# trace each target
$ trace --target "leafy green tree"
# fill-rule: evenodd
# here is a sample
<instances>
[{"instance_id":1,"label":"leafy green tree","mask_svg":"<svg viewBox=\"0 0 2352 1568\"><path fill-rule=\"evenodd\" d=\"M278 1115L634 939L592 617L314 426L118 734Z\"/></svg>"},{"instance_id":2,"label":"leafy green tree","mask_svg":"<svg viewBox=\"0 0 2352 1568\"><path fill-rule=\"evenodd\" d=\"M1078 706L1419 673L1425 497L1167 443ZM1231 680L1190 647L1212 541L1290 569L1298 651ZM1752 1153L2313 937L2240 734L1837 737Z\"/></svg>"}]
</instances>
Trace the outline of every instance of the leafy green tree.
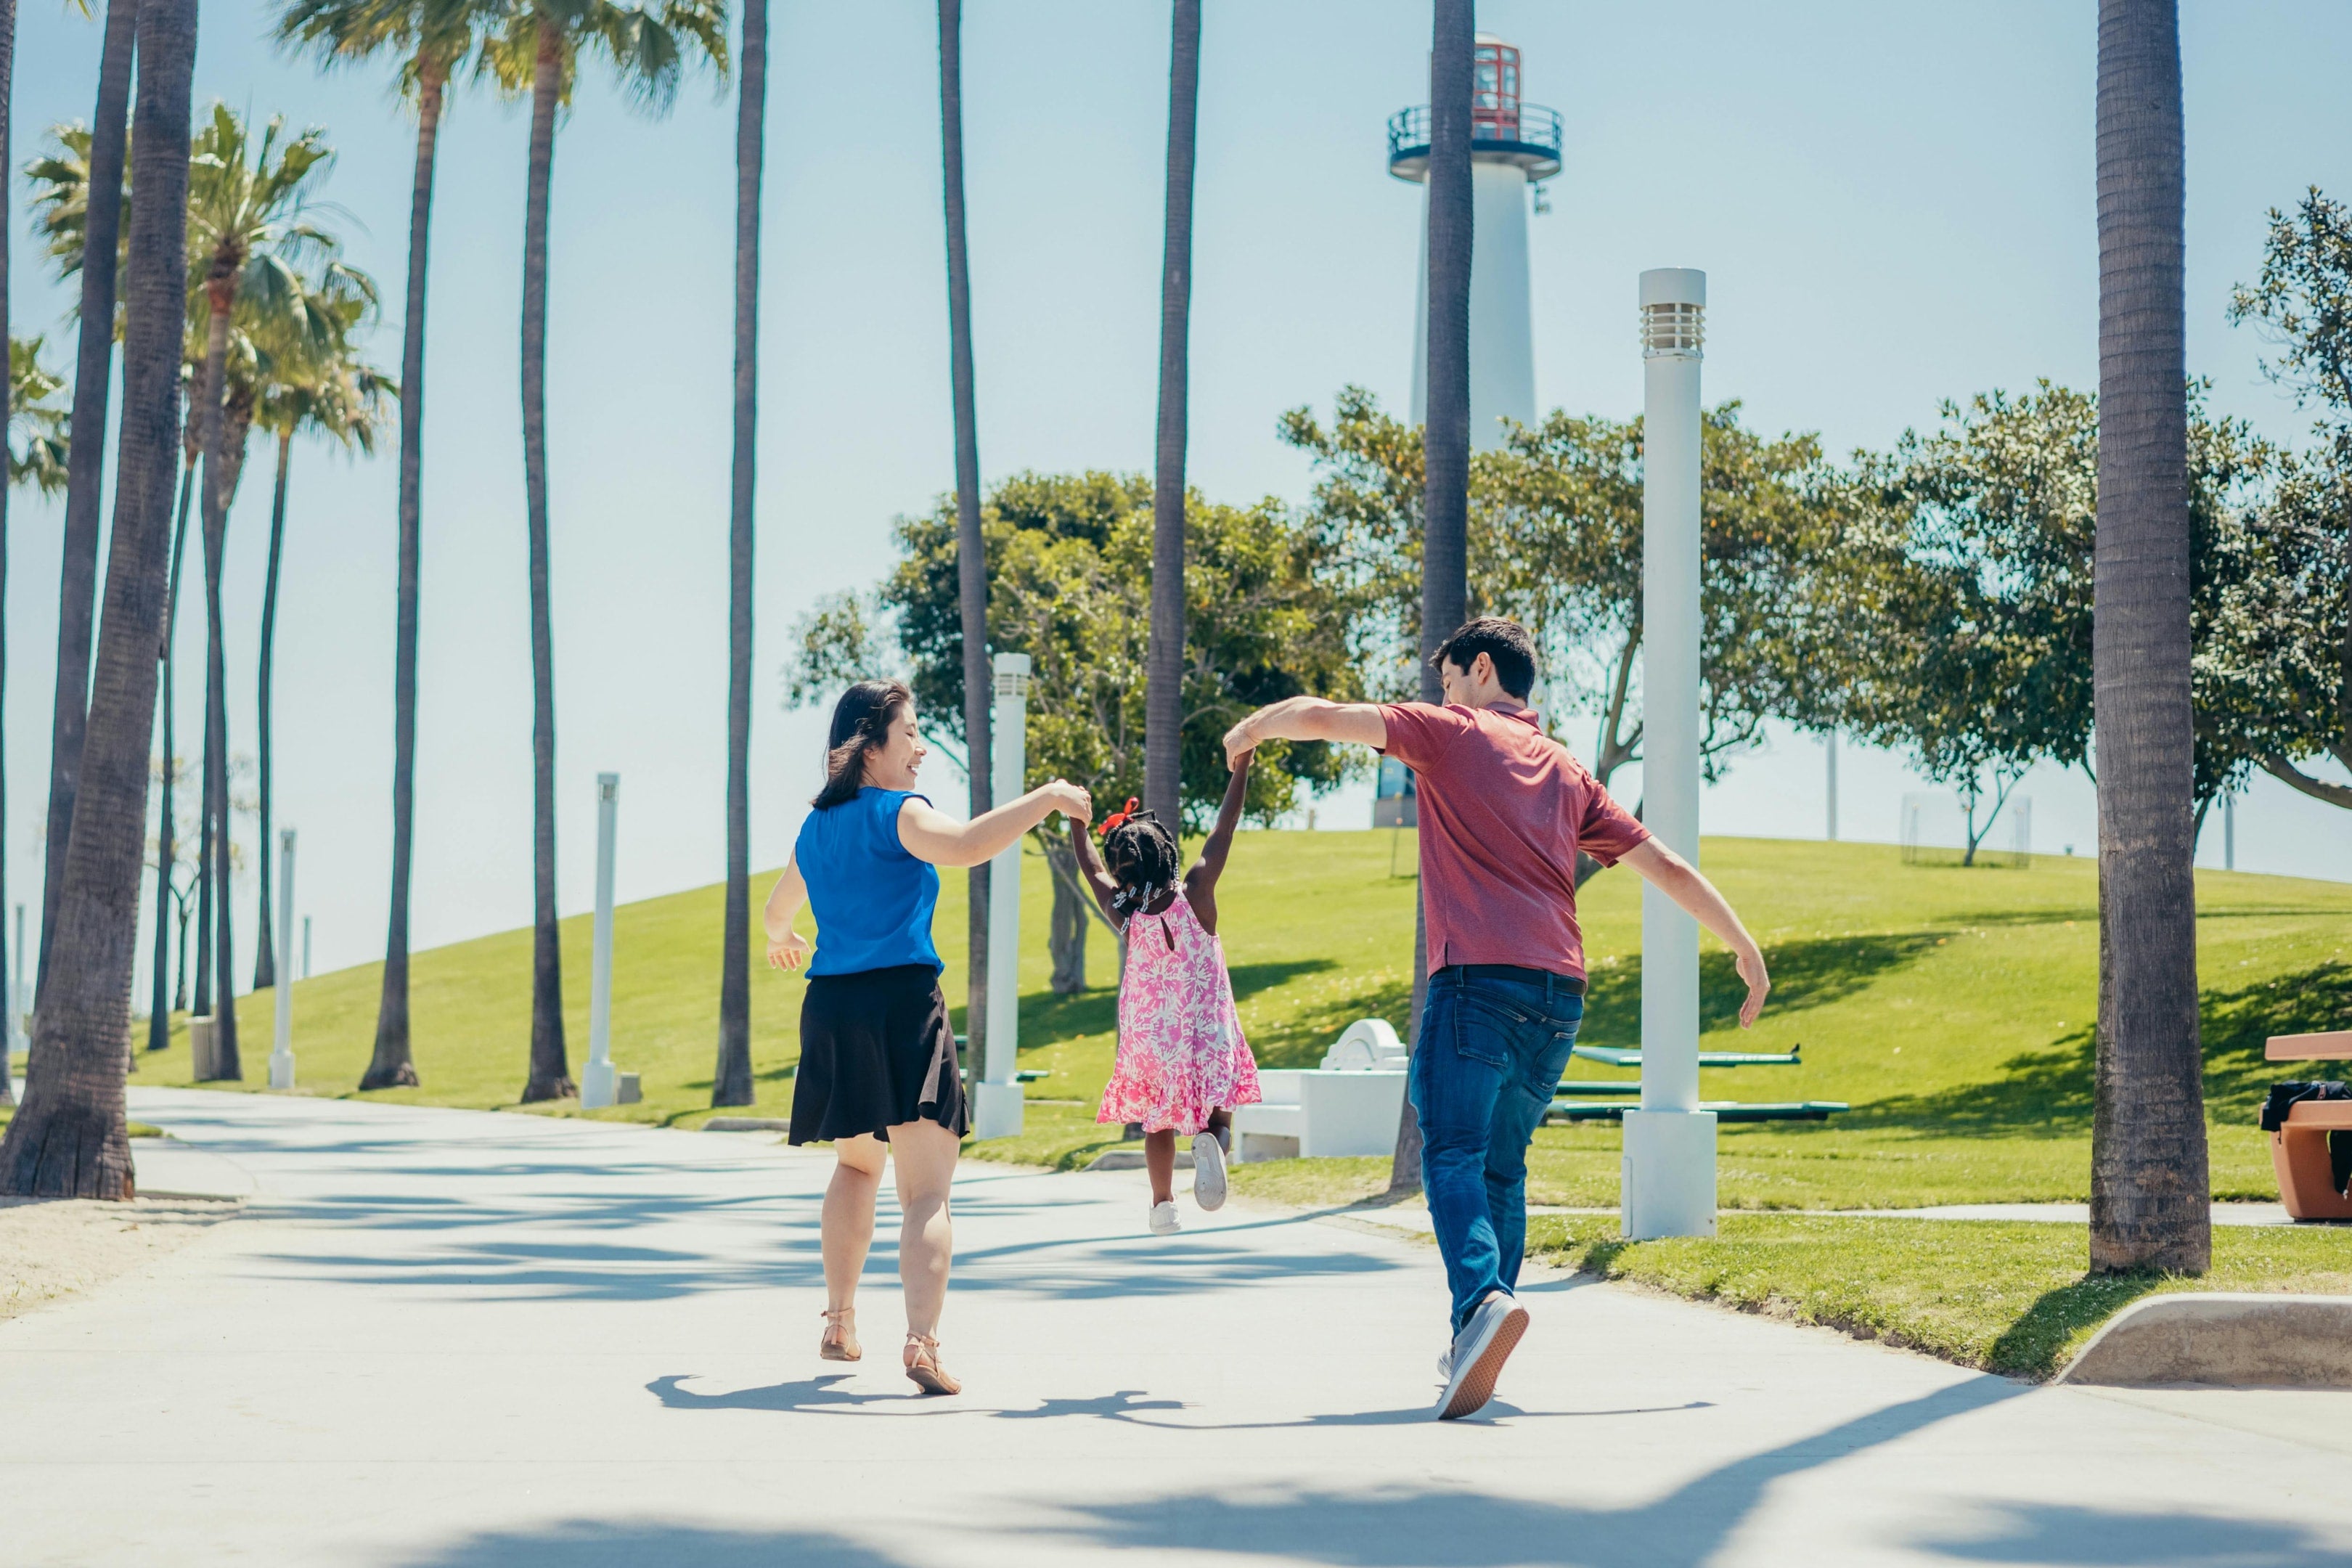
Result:
<instances>
[{"instance_id":1,"label":"leafy green tree","mask_svg":"<svg viewBox=\"0 0 2352 1568\"><path fill-rule=\"evenodd\" d=\"M2319 403L2321 449L2293 466L2273 519L2274 588L2252 640L2271 679L2257 686L2273 697L2259 764L2270 774L2311 797L2352 809L2352 787L2315 777L2297 764L2325 755L2352 773L2352 210L2313 187L2292 214L2272 209L2263 264L2256 283L2234 290L2231 319L2254 322L2281 347L2280 357L2264 367L2303 402Z\"/></svg>"},{"instance_id":2,"label":"leafy green tree","mask_svg":"<svg viewBox=\"0 0 2352 1568\"><path fill-rule=\"evenodd\" d=\"M521 390L533 677L533 799L534 927L531 1032L528 1074L520 1099L528 1103L572 1095L564 1035L555 885L554 711L550 606L545 385L548 245L553 147L559 112L570 100L583 51L604 55L626 92L650 112L667 112L692 54L706 58L724 76L729 58L722 0L664 0L642 7L598 0L518 0L481 54L482 68L509 97L529 94L532 106L527 179L521 303Z\"/></svg>"},{"instance_id":3,"label":"leafy green tree","mask_svg":"<svg viewBox=\"0 0 2352 1568\"><path fill-rule=\"evenodd\" d=\"M1153 485L1142 477L1095 471L1073 475L1015 474L991 491L982 515L991 568L989 641L993 648L1027 653L1034 660L1025 760L1030 778L1070 777L1107 802L1141 795L1147 765L1146 684L1154 535ZM1349 700L1362 691L1347 633L1353 605L1321 530L1271 501L1237 509L1192 495L1189 508L1181 817L1189 828L1203 826L1227 779L1219 739L1231 723L1256 706L1305 691ZM794 701L821 701L847 680L877 672L889 647L913 685L927 728L959 741L963 675L954 503L950 497L930 513L899 520L895 531L902 557L869 605L844 595L824 602L795 628L790 694ZM1317 742L1266 748L1252 774L1248 809L1253 820L1270 820L1345 776L1346 754ZM1063 841L1044 834L1066 931L1083 930L1085 897ZM1055 955L1066 989L1078 986L1066 939Z\"/></svg>"},{"instance_id":4,"label":"leafy green tree","mask_svg":"<svg viewBox=\"0 0 2352 1568\"><path fill-rule=\"evenodd\" d=\"M403 332L395 641L392 867L386 951L373 1057L359 1087L367 1089L416 1084L409 1020L409 942L413 859L421 538L422 452L431 207L440 128L448 84L501 12L495 0L287 0L275 28L279 42L312 50L327 65L391 54L400 58L399 91L415 109L417 130L410 203Z\"/></svg>"},{"instance_id":5,"label":"leafy green tree","mask_svg":"<svg viewBox=\"0 0 2352 1568\"><path fill-rule=\"evenodd\" d=\"M67 484L70 420L67 408L58 404L58 395L64 388L63 380L40 363L42 337L9 339L8 384L5 416L10 437L5 458L9 486L27 486L45 495L61 494Z\"/></svg>"}]
</instances>

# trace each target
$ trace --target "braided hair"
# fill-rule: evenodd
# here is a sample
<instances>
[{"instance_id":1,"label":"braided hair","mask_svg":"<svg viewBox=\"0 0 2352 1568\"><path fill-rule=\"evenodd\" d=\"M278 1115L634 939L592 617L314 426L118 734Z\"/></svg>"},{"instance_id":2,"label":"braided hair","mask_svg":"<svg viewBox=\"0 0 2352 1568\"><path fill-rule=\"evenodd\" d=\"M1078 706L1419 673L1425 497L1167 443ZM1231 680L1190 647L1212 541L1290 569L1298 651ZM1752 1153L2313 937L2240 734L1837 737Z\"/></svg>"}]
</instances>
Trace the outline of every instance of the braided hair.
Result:
<instances>
[{"instance_id":1,"label":"braided hair","mask_svg":"<svg viewBox=\"0 0 2352 1568\"><path fill-rule=\"evenodd\" d=\"M1174 837L1150 810L1128 812L1107 826L1104 837L1104 862L1118 887L1111 900L1112 910L1129 919L1142 913L1159 894L1174 887L1179 870L1179 850Z\"/></svg>"}]
</instances>

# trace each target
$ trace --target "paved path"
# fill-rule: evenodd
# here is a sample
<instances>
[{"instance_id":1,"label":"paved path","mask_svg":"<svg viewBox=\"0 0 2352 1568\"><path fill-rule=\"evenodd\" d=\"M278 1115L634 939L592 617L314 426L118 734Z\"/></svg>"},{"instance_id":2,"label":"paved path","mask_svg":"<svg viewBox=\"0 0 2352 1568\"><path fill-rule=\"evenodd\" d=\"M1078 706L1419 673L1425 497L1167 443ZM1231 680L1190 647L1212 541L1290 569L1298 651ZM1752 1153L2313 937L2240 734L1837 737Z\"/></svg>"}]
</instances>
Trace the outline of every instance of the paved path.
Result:
<instances>
[{"instance_id":1,"label":"paved path","mask_svg":"<svg viewBox=\"0 0 2352 1568\"><path fill-rule=\"evenodd\" d=\"M1275 1210L1233 1208L1171 1242L1143 1236L1139 1176L1051 1176L970 1165L957 1185L961 1254L945 1344L970 1393L958 1401L918 1400L896 1372L891 1251L878 1247L865 1312L869 1359L854 1372L819 1362L814 1201L828 1164L760 1139L285 1098L134 1090L134 1111L250 1175L247 1216L89 1296L0 1327L0 1560L27 1563L921 1565L1100 1563L1111 1552L1195 1566L1281 1561L1391 1568L1428 1565L1932 1563L2335 1565L2352 1558L2352 1394L2120 1394L2025 1386L1786 1324L1561 1278L1533 1282L1535 1325L1486 1420L1440 1426L1427 1419L1442 1307L1435 1256L1423 1243Z\"/></svg>"}]
</instances>

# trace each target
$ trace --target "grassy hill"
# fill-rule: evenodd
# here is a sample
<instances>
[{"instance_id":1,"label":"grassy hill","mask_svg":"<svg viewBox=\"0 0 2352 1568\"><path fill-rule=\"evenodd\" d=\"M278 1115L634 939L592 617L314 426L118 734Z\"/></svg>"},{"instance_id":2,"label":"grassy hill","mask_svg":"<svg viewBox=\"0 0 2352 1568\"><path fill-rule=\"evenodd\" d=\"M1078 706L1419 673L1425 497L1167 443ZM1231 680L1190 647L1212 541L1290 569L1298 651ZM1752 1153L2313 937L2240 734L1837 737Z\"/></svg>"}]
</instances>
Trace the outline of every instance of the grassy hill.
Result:
<instances>
[{"instance_id":1,"label":"grassy hill","mask_svg":"<svg viewBox=\"0 0 2352 1568\"><path fill-rule=\"evenodd\" d=\"M2095 871L2089 860L2041 858L2030 870L1906 867L1891 847L1714 838L1702 862L1757 931L1774 968L1774 996L1758 1030L1741 1037L1732 1019L1740 989L1712 942L1704 963L1706 1043L1769 1050L1803 1045L1804 1066L1709 1071L1701 1085L1706 1099L1843 1099L1855 1110L1828 1124L1724 1128L1720 1188L1727 1207L1904 1206L1940 1202L2080 1199L2087 1191L2096 943ZM1241 1014L1263 1063L1310 1066L1348 1021L1374 1013L1405 1023L1414 887L1409 834L1248 834L1238 843L1220 900ZM2252 1110L2272 1074L2260 1058L2267 1034L2352 1025L2352 885L2204 871L2199 875L2200 956L2216 1195L2268 1198L2275 1190ZM715 1034L720 894L715 887L624 906L615 918L614 1059L644 1075L645 1103L593 1114L693 1126L707 1114ZM413 960L415 1055L423 1084L381 1099L509 1109L525 1077L530 933L522 930L427 952ZM1048 992L1046 874L1033 851L1024 875L1023 1065L1041 1068L1025 1137L973 1148L979 1155L1071 1162L1117 1133L1091 1121L1112 1051L1114 945L1093 932L1090 993L1065 999ZM372 1045L380 967L366 964L295 986L299 1093L352 1093ZM1638 1044L1639 887L1630 874L1610 871L1588 886L1583 905L1593 977L1583 1038L1597 1044ZM1533 1160L1535 1198L1579 1205L1614 1203L1619 1133L1607 1125L1542 1131ZM761 970L752 984L757 1115L787 1112L802 980ZM585 1056L589 921L563 923L567 1015L575 1073ZM949 996L961 996L962 877L948 876L937 920ZM273 998L265 991L239 1004L248 1080L264 1078ZM1377 1184L1384 1162L1316 1163L1315 1192ZM142 1055L137 1082L186 1084L190 1067L182 1029L171 1052ZM1304 1173L1257 1167L1252 1183L1299 1184ZM1577 1076L1633 1078L1580 1064Z\"/></svg>"}]
</instances>

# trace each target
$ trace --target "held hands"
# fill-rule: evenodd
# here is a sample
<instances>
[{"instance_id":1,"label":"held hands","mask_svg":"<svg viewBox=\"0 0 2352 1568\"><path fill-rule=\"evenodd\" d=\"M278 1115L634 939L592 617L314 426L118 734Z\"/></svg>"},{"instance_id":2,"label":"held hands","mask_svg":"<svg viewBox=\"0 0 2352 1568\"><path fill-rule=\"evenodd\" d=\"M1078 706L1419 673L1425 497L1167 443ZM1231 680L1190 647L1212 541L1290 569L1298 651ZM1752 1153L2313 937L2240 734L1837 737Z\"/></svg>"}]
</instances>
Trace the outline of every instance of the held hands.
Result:
<instances>
[{"instance_id":1,"label":"held hands","mask_svg":"<svg viewBox=\"0 0 2352 1568\"><path fill-rule=\"evenodd\" d=\"M1085 788L1056 777L1040 791L1052 811L1057 811L1071 822L1083 828L1090 820L1092 806L1090 795Z\"/></svg>"},{"instance_id":2,"label":"held hands","mask_svg":"<svg viewBox=\"0 0 2352 1568\"><path fill-rule=\"evenodd\" d=\"M1737 953L1735 958L1737 972L1749 988L1739 1010L1739 1023L1743 1029L1752 1027L1759 1016L1770 987L1770 983L1764 960L1759 951L1751 944Z\"/></svg>"},{"instance_id":3,"label":"held hands","mask_svg":"<svg viewBox=\"0 0 2352 1568\"><path fill-rule=\"evenodd\" d=\"M1223 742L1230 771L1239 772L1250 764L1257 741L1252 724L1256 716L1254 712L1235 723L1224 735Z\"/></svg>"},{"instance_id":4,"label":"held hands","mask_svg":"<svg viewBox=\"0 0 2352 1568\"><path fill-rule=\"evenodd\" d=\"M814 950L810 941L796 931L788 931L782 938L769 940L767 953L771 967L782 971L797 970L806 962Z\"/></svg>"}]
</instances>

